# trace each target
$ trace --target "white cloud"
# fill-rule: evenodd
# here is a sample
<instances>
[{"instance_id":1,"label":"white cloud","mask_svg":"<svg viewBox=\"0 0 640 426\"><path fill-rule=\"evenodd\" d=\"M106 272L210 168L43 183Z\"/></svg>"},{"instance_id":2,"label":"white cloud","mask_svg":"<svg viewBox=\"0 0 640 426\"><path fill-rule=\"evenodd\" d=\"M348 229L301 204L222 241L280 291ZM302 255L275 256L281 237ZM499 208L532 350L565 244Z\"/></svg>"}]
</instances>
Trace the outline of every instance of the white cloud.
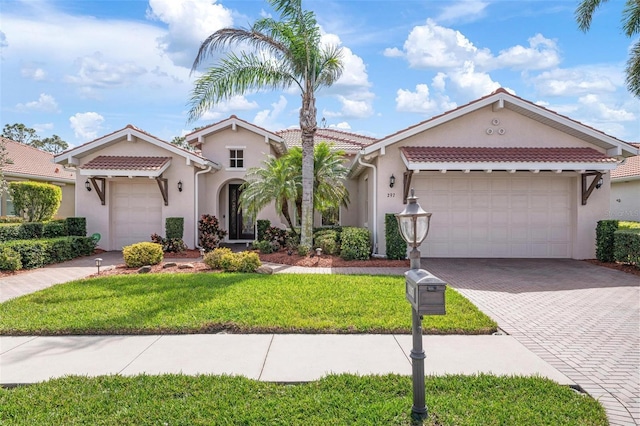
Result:
<instances>
[{"instance_id":1,"label":"white cloud","mask_svg":"<svg viewBox=\"0 0 640 426\"><path fill-rule=\"evenodd\" d=\"M483 60L491 54L486 50L479 50L459 31L437 25L433 19L427 19L426 24L414 27L408 36L403 46L406 58L412 68L433 68L438 69L459 67L466 61L478 58Z\"/></svg>"},{"instance_id":2,"label":"white cloud","mask_svg":"<svg viewBox=\"0 0 640 426\"><path fill-rule=\"evenodd\" d=\"M578 100L580 104L588 108L597 113L596 118L603 121L628 122L637 120L636 115L622 108L611 108L598 96L594 94L590 94L579 98Z\"/></svg>"},{"instance_id":3,"label":"white cloud","mask_svg":"<svg viewBox=\"0 0 640 426\"><path fill-rule=\"evenodd\" d=\"M93 89L103 89L127 86L131 84L135 78L146 73L146 69L131 62L110 62L105 61L103 56L100 52L96 52L92 55L79 58L74 62L78 68L77 75L66 75L65 81L79 86L84 93L89 94L93 93Z\"/></svg>"},{"instance_id":4,"label":"white cloud","mask_svg":"<svg viewBox=\"0 0 640 426\"><path fill-rule=\"evenodd\" d=\"M478 98L487 95L502 86L499 83L495 82L491 79L490 75L482 72L476 72L473 62L467 61L462 68L456 70L449 73L448 76L451 82L457 87L458 91L463 92L469 98Z\"/></svg>"},{"instance_id":5,"label":"white cloud","mask_svg":"<svg viewBox=\"0 0 640 426\"><path fill-rule=\"evenodd\" d=\"M624 75L622 69L618 67L608 66L586 66L567 69L560 68L541 73L532 79L537 91L542 95L547 96L578 96L595 93L613 93L619 88L624 86Z\"/></svg>"},{"instance_id":6,"label":"white cloud","mask_svg":"<svg viewBox=\"0 0 640 426\"><path fill-rule=\"evenodd\" d=\"M551 68L557 66L561 61L558 47L555 41L546 38L540 34L537 34L533 37L529 38L529 48L517 45L501 51L497 57L493 66L497 68L504 68L536 70Z\"/></svg>"},{"instance_id":7,"label":"white cloud","mask_svg":"<svg viewBox=\"0 0 640 426\"><path fill-rule=\"evenodd\" d=\"M168 32L157 39L160 47L171 59L177 65L190 68L200 45L209 35L220 29L233 26L233 18L230 10L213 0L150 0L146 16L150 19L156 19L168 24Z\"/></svg>"},{"instance_id":8,"label":"white cloud","mask_svg":"<svg viewBox=\"0 0 640 426\"><path fill-rule=\"evenodd\" d=\"M279 124L278 124L277 120L282 112L286 108L287 104L287 100L284 96L280 95L278 101L271 104L272 109L266 109L261 111L257 113L253 121L253 123L261 127L268 129L275 129L285 127Z\"/></svg>"},{"instance_id":9,"label":"white cloud","mask_svg":"<svg viewBox=\"0 0 640 426\"><path fill-rule=\"evenodd\" d=\"M20 111L37 111L55 113L60 111L57 103L53 96L43 93L41 93L37 101L32 101L25 104L20 103L15 106Z\"/></svg>"},{"instance_id":10,"label":"white cloud","mask_svg":"<svg viewBox=\"0 0 640 426\"><path fill-rule=\"evenodd\" d=\"M350 130L351 128L350 124L348 122L344 122L344 121L337 124L328 126L331 128L335 128L341 130Z\"/></svg>"},{"instance_id":11,"label":"white cloud","mask_svg":"<svg viewBox=\"0 0 640 426\"><path fill-rule=\"evenodd\" d=\"M243 96L233 96L228 100L220 102L212 108L204 113L200 119L202 121L208 121L219 120L229 115L237 113L237 112L253 110L258 108L259 106L257 102L248 100Z\"/></svg>"},{"instance_id":12,"label":"white cloud","mask_svg":"<svg viewBox=\"0 0 640 426\"><path fill-rule=\"evenodd\" d=\"M46 73L43 69L36 66L28 66L21 69L21 73L22 77L28 78L37 81L41 81L46 79Z\"/></svg>"},{"instance_id":13,"label":"white cloud","mask_svg":"<svg viewBox=\"0 0 640 426\"><path fill-rule=\"evenodd\" d=\"M447 95L439 93L431 95L428 85L424 84L418 84L415 91L400 89L397 91L396 102L396 110L402 112L411 112L434 115L434 114L453 109L457 106L456 103L451 101Z\"/></svg>"},{"instance_id":14,"label":"white cloud","mask_svg":"<svg viewBox=\"0 0 640 426\"><path fill-rule=\"evenodd\" d=\"M405 56L403 51L395 47L391 48L385 48L383 52L383 55L387 57L403 57Z\"/></svg>"},{"instance_id":15,"label":"white cloud","mask_svg":"<svg viewBox=\"0 0 640 426\"><path fill-rule=\"evenodd\" d=\"M35 124L31 127L38 133L42 133L43 132L52 130L54 128L54 124L52 123L43 123L39 124Z\"/></svg>"},{"instance_id":16,"label":"white cloud","mask_svg":"<svg viewBox=\"0 0 640 426\"><path fill-rule=\"evenodd\" d=\"M440 14L436 19L439 22L454 22L458 24L462 21L464 22L468 22L476 20L484 16L486 8L489 4L488 2L479 0L462 0L464 1L444 2L445 6Z\"/></svg>"},{"instance_id":17,"label":"white cloud","mask_svg":"<svg viewBox=\"0 0 640 426\"><path fill-rule=\"evenodd\" d=\"M86 141L96 139L100 130L101 132L101 126L104 121L104 117L95 112L86 112L84 113L77 113L69 118L70 126L79 140Z\"/></svg>"},{"instance_id":18,"label":"white cloud","mask_svg":"<svg viewBox=\"0 0 640 426\"><path fill-rule=\"evenodd\" d=\"M3 48L8 46L7 38L5 33L4 32L0 30L0 48Z\"/></svg>"}]
</instances>

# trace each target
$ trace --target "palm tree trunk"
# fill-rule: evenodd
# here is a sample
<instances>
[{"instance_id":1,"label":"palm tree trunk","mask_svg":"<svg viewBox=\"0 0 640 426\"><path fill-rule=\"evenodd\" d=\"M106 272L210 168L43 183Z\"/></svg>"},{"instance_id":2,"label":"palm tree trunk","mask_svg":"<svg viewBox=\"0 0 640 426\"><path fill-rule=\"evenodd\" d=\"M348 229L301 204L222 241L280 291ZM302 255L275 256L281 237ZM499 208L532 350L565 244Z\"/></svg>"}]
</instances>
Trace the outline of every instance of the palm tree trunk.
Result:
<instances>
[{"instance_id":1,"label":"palm tree trunk","mask_svg":"<svg viewBox=\"0 0 640 426\"><path fill-rule=\"evenodd\" d=\"M296 232L290 216L288 202L285 198L282 202L282 206L281 213L285 218L293 234L296 235Z\"/></svg>"},{"instance_id":2,"label":"palm tree trunk","mask_svg":"<svg viewBox=\"0 0 640 426\"><path fill-rule=\"evenodd\" d=\"M314 154L314 138L317 128L315 98L313 94L313 87L309 85L311 82L307 81L307 89L302 95L302 107L300 113L300 122L302 145L302 200L301 235L300 245L310 251L312 245L313 221L313 198Z\"/></svg>"}]
</instances>

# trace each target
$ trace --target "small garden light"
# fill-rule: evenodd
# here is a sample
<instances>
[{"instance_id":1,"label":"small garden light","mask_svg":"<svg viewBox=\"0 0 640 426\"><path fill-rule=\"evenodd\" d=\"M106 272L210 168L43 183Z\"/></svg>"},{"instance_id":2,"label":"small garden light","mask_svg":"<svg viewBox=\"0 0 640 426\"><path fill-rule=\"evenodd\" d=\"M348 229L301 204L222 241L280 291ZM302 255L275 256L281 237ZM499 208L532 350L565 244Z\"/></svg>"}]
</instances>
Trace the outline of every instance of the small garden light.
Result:
<instances>
[{"instance_id":1,"label":"small garden light","mask_svg":"<svg viewBox=\"0 0 640 426\"><path fill-rule=\"evenodd\" d=\"M205 252L204 248L200 247L199 250L201 258L202 257L204 257L205 253Z\"/></svg>"},{"instance_id":2,"label":"small garden light","mask_svg":"<svg viewBox=\"0 0 640 426\"><path fill-rule=\"evenodd\" d=\"M101 258L97 258L96 257L95 262L98 272L99 275L100 273L100 267L103 259Z\"/></svg>"}]
</instances>

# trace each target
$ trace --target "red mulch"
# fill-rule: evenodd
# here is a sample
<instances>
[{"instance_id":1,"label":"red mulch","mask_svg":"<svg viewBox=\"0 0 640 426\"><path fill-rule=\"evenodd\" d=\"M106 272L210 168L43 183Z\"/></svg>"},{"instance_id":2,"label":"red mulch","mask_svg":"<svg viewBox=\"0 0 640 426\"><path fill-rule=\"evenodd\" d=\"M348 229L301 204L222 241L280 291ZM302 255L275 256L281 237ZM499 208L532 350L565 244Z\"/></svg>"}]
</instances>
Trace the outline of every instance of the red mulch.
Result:
<instances>
[{"instance_id":1,"label":"red mulch","mask_svg":"<svg viewBox=\"0 0 640 426\"><path fill-rule=\"evenodd\" d=\"M601 262L595 259L589 259L585 261L595 265L609 268L618 270L635 275L640 276L640 266L636 266L627 264L617 263L609 263Z\"/></svg>"},{"instance_id":2,"label":"red mulch","mask_svg":"<svg viewBox=\"0 0 640 426\"><path fill-rule=\"evenodd\" d=\"M313 267L409 267L409 260L393 260L373 258L366 260L353 260L347 261L337 256L326 255L316 256L301 256L296 253L288 255L286 251L275 252L277 253L265 254L259 254L261 261L294 266Z\"/></svg>"}]
</instances>

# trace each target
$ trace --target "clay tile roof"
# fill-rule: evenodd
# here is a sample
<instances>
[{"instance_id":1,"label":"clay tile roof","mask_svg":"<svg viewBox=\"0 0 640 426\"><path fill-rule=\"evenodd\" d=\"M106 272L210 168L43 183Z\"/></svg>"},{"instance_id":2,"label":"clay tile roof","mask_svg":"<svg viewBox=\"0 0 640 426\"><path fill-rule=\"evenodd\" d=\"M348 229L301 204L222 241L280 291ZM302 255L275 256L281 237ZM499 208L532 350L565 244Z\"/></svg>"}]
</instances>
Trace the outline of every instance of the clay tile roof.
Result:
<instances>
[{"instance_id":1,"label":"clay tile roof","mask_svg":"<svg viewBox=\"0 0 640 426\"><path fill-rule=\"evenodd\" d=\"M596 162L607 163L616 162L616 158L611 158L591 148L495 148L451 147L402 147L401 149L408 161L417 163L454 162L464 163L487 162L571 162L579 163L586 162Z\"/></svg>"},{"instance_id":2,"label":"clay tile roof","mask_svg":"<svg viewBox=\"0 0 640 426\"><path fill-rule=\"evenodd\" d=\"M358 151L364 147L376 141L378 139L371 137L334 129L325 128L321 128L316 131L314 143L326 142L334 145L335 149L351 152ZM302 133L300 129L288 129L276 132L285 142L287 148L297 147L301 147L301 137Z\"/></svg>"},{"instance_id":3,"label":"clay tile roof","mask_svg":"<svg viewBox=\"0 0 640 426\"><path fill-rule=\"evenodd\" d=\"M611 171L611 179L619 179L633 177L640 177L640 156L628 157L624 163L620 165L615 169Z\"/></svg>"},{"instance_id":4,"label":"clay tile roof","mask_svg":"<svg viewBox=\"0 0 640 426\"><path fill-rule=\"evenodd\" d=\"M130 156L99 156L79 167L80 169L103 170L126 170L149 171L160 170L165 164L171 160L171 157Z\"/></svg>"},{"instance_id":5,"label":"clay tile roof","mask_svg":"<svg viewBox=\"0 0 640 426\"><path fill-rule=\"evenodd\" d=\"M33 147L2 137L1 139L5 146L8 160L3 169L3 173L7 176L14 174L33 176L34 179L40 179L47 180L51 179L58 180L75 180L75 172L66 170L60 165L53 163L53 154L48 152L42 151Z\"/></svg>"}]
</instances>

